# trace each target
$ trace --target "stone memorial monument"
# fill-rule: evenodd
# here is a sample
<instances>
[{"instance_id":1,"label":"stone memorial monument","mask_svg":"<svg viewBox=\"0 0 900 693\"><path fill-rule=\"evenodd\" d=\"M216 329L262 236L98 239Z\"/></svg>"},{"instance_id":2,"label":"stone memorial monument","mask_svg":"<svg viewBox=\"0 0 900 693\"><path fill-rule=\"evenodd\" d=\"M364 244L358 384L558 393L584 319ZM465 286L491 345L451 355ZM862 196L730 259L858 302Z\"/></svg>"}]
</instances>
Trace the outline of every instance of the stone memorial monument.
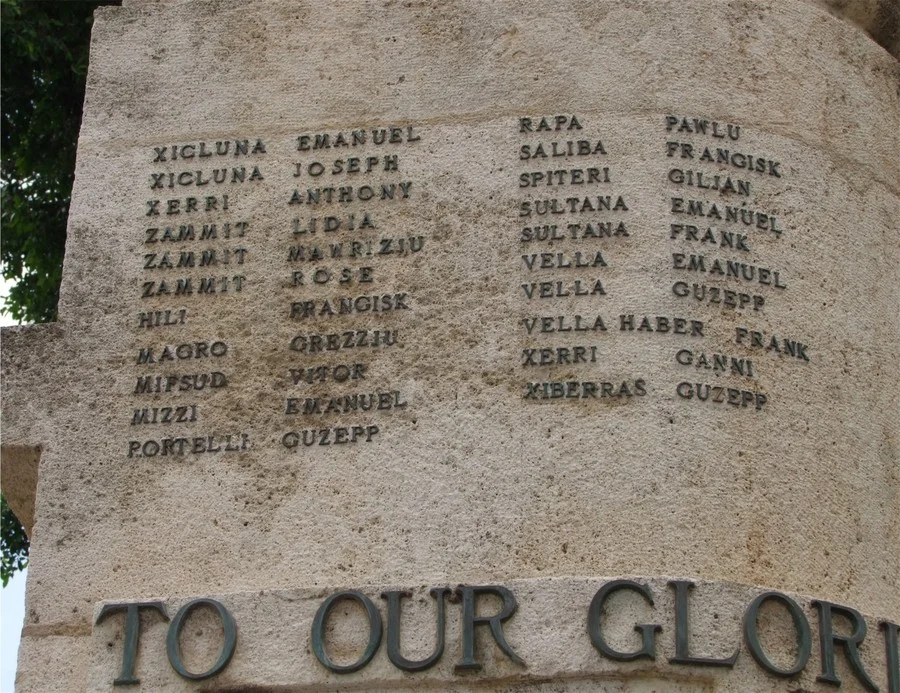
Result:
<instances>
[{"instance_id":1,"label":"stone memorial monument","mask_svg":"<svg viewBox=\"0 0 900 693\"><path fill-rule=\"evenodd\" d=\"M129 0L97 11L57 323L3 331L3 484L34 539L18 677L18 691L554 691L900 691L900 470L898 466L900 265L900 8L895 0L357 0Z\"/></svg>"}]
</instances>

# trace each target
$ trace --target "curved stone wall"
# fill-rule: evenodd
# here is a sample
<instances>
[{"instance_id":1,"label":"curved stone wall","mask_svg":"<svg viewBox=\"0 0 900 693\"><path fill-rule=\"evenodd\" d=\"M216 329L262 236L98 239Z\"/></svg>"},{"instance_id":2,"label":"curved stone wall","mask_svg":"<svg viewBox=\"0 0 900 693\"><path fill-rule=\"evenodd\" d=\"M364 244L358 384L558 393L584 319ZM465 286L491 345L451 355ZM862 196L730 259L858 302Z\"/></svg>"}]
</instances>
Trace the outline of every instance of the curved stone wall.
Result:
<instances>
[{"instance_id":1,"label":"curved stone wall","mask_svg":"<svg viewBox=\"0 0 900 693\"><path fill-rule=\"evenodd\" d=\"M818 601L867 614L863 667L882 690L890 690L890 628L900 620L900 496L897 469L898 360L898 61L856 27L810 2L619 1L398 3L184 2L173 0L98 11L57 330L39 343L25 331L4 343L4 444L42 447L20 688L40 691L65 661L75 690L110 688L121 663L125 616L100 616L100 604L161 599L170 618L187 598L215 595L239 617L238 649L217 680L221 690L321 690L315 686L507 686L601 686L606 690L817 690L828 683ZM269 592L305 590L318 601L344 588L458 585L510 585L519 607L506 626L529 651L519 669L479 626L478 647L490 660L484 671L461 674L447 662L427 674L394 676L383 648L366 671L335 675L310 659L306 612L296 613L291 639L309 661L289 676L256 658L258 648L288 651ZM676 598L665 577L747 585L698 620L690 636L711 659L741 649L738 668L674 662L674 621L648 621L638 599L612 614L625 634L637 623L661 624L659 664L622 665L600 655L583 630L591 595L612 576L637 576L662 602ZM740 629L748 603L764 589L799 595L818 659L787 680L756 663ZM136 668L146 690L194 690L164 660L165 624L148 616L161 640L145 639ZM831 3L889 47L876 28L886 5ZM772 646L788 669L794 622L775 604ZM540 634L565 621L581 654L559 660ZM866 685L839 644L837 675L848 689ZM849 637L854 619L839 611L836 632ZM213 624L206 654L218 652Z\"/></svg>"}]
</instances>

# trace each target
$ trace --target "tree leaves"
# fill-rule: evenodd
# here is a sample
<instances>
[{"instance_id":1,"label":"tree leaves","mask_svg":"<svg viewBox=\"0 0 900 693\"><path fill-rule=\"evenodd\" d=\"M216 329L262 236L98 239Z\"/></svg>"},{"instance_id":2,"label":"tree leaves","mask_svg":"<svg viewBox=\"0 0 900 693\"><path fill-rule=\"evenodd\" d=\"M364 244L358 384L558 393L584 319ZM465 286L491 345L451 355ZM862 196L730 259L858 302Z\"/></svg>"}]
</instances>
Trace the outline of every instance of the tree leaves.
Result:
<instances>
[{"instance_id":1,"label":"tree leaves","mask_svg":"<svg viewBox=\"0 0 900 693\"><path fill-rule=\"evenodd\" d=\"M29 540L15 515L8 506L5 498L0 493L0 579L4 588L15 572L23 569L27 566L29 545Z\"/></svg>"},{"instance_id":2,"label":"tree leaves","mask_svg":"<svg viewBox=\"0 0 900 693\"><path fill-rule=\"evenodd\" d=\"M0 0L0 184L0 255L5 279L16 281L1 309L18 321L43 322L55 320L65 243L67 216L74 174L75 156L85 88L93 10L100 5L119 4L105 0L60 0L39 2L24 0ZM0 554L0 578L5 586L14 572L27 566L29 539L1 494Z\"/></svg>"},{"instance_id":3,"label":"tree leaves","mask_svg":"<svg viewBox=\"0 0 900 693\"><path fill-rule=\"evenodd\" d=\"M30 2L23 0L1 0L0 19L3 29L0 50L0 144L0 178L2 182L0 255L4 277L19 283L10 293L3 308L17 320L41 323L55 318L66 231L66 221L74 174L75 155L83 103L93 11L102 1Z\"/></svg>"}]
</instances>

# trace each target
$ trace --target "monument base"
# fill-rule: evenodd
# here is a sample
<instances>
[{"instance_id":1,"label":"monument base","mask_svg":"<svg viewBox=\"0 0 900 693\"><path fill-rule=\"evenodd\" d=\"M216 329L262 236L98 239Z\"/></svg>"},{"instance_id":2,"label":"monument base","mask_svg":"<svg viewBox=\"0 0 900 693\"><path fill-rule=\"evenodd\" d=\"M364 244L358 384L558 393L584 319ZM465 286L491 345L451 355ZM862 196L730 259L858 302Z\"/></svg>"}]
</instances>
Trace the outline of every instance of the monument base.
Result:
<instances>
[{"instance_id":1,"label":"monument base","mask_svg":"<svg viewBox=\"0 0 900 693\"><path fill-rule=\"evenodd\" d=\"M213 679L215 691L391 691L396 690L582 692L819 690L823 683L842 684L845 690L865 690L869 684L894 692L900 680L897 664L897 626L877 617L863 616L851 607L757 587L680 578L630 576L617 578L537 578L492 585L384 586L340 589L310 588L103 603L95 609L96 627L81 648L92 663L88 691L123 690L115 684L140 683L144 690L179 691L191 680ZM21 684L47 673L28 670L28 649L67 636L63 632L38 636L39 626L26 627Z\"/></svg>"}]
</instances>

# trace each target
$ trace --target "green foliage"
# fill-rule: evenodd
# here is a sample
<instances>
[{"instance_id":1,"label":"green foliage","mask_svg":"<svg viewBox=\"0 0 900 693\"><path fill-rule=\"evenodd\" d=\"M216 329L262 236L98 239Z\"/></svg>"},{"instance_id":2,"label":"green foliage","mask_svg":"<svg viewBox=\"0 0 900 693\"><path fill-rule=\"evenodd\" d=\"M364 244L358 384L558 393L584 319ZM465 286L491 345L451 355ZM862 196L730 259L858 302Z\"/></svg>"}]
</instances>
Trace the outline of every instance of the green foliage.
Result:
<instances>
[{"instance_id":1,"label":"green foliage","mask_svg":"<svg viewBox=\"0 0 900 693\"><path fill-rule=\"evenodd\" d=\"M0 0L0 197L0 255L4 279L16 281L1 310L20 322L54 321L62 271L68 209L74 175L76 145L84 96L93 12L98 5L119 4L108 0ZM0 579L5 587L12 574L27 564L29 541L17 518L1 495Z\"/></svg>"},{"instance_id":2,"label":"green foliage","mask_svg":"<svg viewBox=\"0 0 900 693\"><path fill-rule=\"evenodd\" d=\"M101 1L56 1L0 0L0 54L0 101L2 105L0 175L2 181L0 254L4 277L17 282L2 309L20 321L43 322L55 319L65 240L67 214L74 173L75 155L84 94L93 11Z\"/></svg>"},{"instance_id":3,"label":"green foliage","mask_svg":"<svg viewBox=\"0 0 900 693\"><path fill-rule=\"evenodd\" d=\"M29 542L24 530L18 519L8 506L5 497L0 493L0 555L0 579L4 588L15 572L24 569L27 565Z\"/></svg>"}]
</instances>

